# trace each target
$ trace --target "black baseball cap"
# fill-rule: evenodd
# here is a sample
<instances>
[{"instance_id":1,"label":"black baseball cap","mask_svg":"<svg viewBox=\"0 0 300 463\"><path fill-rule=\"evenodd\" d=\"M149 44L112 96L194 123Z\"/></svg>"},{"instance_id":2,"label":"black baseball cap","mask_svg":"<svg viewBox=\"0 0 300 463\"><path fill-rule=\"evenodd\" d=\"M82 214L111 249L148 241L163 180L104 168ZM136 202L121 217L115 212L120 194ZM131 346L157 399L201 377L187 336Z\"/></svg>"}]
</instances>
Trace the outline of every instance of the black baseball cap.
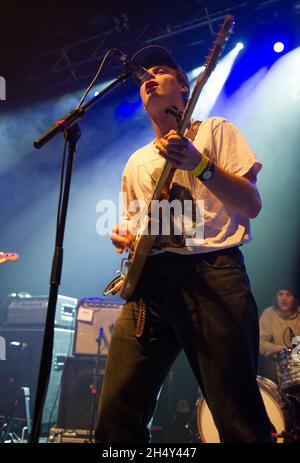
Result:
<instances>
[{"instance_id":1,"label":"black baseball cap","mask_svg":"<svg viewBox=\"0 0 300 463\"><path fill-rule=\"evenodd\" d=\"M138 64L146 69L159 65L164 65L168 66L173 69L180 71L180 75L187 86L189 87L189 81L187 76L184 70L178 65L176 61L167 49L158 45L149 45L139 50L133 55L131 59Z\"/></svg>"}]
</instances>

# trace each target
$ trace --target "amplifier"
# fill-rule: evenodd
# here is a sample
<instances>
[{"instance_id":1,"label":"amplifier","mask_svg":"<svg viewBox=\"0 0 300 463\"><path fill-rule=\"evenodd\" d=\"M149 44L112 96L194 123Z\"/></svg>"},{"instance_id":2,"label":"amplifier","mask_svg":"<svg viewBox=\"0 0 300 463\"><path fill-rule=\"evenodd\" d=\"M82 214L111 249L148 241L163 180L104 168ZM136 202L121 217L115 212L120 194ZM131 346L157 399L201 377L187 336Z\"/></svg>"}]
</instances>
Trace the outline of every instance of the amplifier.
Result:
<instances>
[{"instance_id":1,"label":"amplifier","mask_svg":"<svg viewBox=\"0 0 300 463\"><path fill-rule=\"evenodd\" d=\"M17 295L7 297L6 318L4 325L9 326L16 325L20 326L33 325L44 325L46 320L46 316L48 305L48 296L40 296L20 297ZM74 327L74 323L76 308L78 301L78 299L61 295L58 295L55 318L55 326L58 327L70 328Z\"/></svg>"},{"instance_id":2,"label":"amplifier","mask_svg":"<svg viewBox=\"0 0 300 463\"><path fill-rule=\"evenodd\" d=\"M101 331L103 334L101 335L100 354L106 356L109 349L111 336L115 322L120 313L123 306L123 301L105 301L94 298L85 298L80 301L77 308L75 331L74 348L73 353L76 355L96 355L98 348L97 339Z\"/></svg>"},{"instance_id":3,"label":"amplifier","mask_svg":"<svg viewBox=\"0 0 300 463\"><path fill-rule=\"evenodd\" d=\"M41 427L41 432L44 434L48 434L50 426L57 422L58 409L59 405L59 399L61 391L61 384L64 367L68 357L71 354L74 341L74 332L75 331L63 328L54 328L54 345L52 359L51 373L45 402L43 411Z\"/></svg>"},{"instance_id":4,"label":"amplifier","mask_svg":"<svg viewBox=\"0 0 300 463\"><path fill-rule=\"evenodd\" d=\"M11 414L18 392L21 387L28 387L30 391L30 413L32 418L33 416L41 355L44 332L44 327L18 327L0 327L0 338L4 346L5 357L0 361L0 418ZM74 338L74 331L63 328L54 328L54 341L53 356L50 379L43 413L41 430L43 434L48 434L49 427L57 422L58 407L60 387L64 365L73 348ZM16 419L25 420L25 410L24 403L21 402L16 411Z\"/></svg>"},{"instance_id":5,"label":"amplifier","mask_svg":"<svg viewBox=\"0 0 300 463\"><path fill-rule=\"evenodd\" d=\"M66 430L85 429L94 429L96 423L91 421L96 418L97 414L94 415L98 408L98 402L104 377L106 357L99 358L98 368L98 372L96 368L96 358L89 356L66 357L63 371L59 402L56 425L57 428L61 428ZM98 379L98 391L94 390Z\"/></svg>"}]
</instances>

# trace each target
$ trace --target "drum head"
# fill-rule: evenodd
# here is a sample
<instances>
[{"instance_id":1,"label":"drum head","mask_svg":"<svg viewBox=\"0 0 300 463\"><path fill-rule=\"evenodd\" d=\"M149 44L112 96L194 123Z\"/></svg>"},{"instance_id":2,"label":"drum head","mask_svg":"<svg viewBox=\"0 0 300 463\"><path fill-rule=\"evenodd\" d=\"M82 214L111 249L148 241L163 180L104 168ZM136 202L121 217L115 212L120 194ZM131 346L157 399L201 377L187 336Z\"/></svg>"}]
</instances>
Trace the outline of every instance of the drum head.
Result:
<instances>
[{"instance_id":1,"label":"drum head","mask_svg":"<svg viewBox=\"0 0 300 463\"><path fill-rule=\"evenodd\" d=\"M264 404L269 418L277 434L282 434L286 429L286 419L285 414L278 390L277 386L271 381L258 375L257 380ZM198 431L201 441L205 443L220 443L220 438L211 413L207 404L203 397L197 401L197 421ZM283 438L278 437L275 443L283 443Z\"/></svg>"}]
</instances>

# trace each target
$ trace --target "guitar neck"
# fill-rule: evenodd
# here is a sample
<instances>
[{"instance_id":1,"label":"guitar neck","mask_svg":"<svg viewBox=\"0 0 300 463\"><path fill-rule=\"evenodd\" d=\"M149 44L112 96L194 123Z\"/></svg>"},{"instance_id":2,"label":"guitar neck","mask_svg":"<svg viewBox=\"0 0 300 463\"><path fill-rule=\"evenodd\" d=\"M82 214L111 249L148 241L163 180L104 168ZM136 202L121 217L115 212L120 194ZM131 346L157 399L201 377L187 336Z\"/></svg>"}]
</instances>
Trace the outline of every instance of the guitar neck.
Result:
<instances>
[{"instance_id":1,"label":"guitar neck","mask_svg":"<svg viewBox=\"0 0 300 463\"><path fill-rule=\"evenodd\" d=\"M19 254L15 253L0 252L0 264L9 261L15 261L19 259Z\"/></svg>"},{"instance_id":2,"label":"guitar neck","mask_svg":"<svg viewBox=\"0 0 300 463\"><path fill-rule=\"evenodd\" d=\"M192 115L200 95L211 73L214 69L217 63L219 57L228 39L229 34L231 33L234 25L234 17L230 15L227 15L221 28L217 35L217 38L204 66L204 70L197 79L195 86L184 110L183 115L179 123L178 129L177 133L181 136L183 136L190 123ZM155 189L152 200L159 200L166 181L170 183L174 174L175 170L170 162L167 160L162 170L161 176ZM148 211L149 212L151 205L151 200Z\"/></svg>"}]
</instances>

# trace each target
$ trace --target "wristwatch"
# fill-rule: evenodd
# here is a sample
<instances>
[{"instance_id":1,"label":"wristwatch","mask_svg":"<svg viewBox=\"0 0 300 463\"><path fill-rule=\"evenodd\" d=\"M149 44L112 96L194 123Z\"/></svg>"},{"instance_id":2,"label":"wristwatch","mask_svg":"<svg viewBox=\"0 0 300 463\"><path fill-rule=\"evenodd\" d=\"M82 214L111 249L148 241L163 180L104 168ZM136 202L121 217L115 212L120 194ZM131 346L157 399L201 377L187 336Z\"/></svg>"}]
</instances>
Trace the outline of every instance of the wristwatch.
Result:
<instances>
[{"instance_id":1,"label":"wristwatch","mask_svg":"<svg viewBox=\"0 0 300 463\"><path fill-rule=\"evenodd\" d=\"M204 170L198 177L201 181L206 181L210 180L213 176L215 167L215 164L212 162L210 160Z\"/></svg>"}]
</instances>

